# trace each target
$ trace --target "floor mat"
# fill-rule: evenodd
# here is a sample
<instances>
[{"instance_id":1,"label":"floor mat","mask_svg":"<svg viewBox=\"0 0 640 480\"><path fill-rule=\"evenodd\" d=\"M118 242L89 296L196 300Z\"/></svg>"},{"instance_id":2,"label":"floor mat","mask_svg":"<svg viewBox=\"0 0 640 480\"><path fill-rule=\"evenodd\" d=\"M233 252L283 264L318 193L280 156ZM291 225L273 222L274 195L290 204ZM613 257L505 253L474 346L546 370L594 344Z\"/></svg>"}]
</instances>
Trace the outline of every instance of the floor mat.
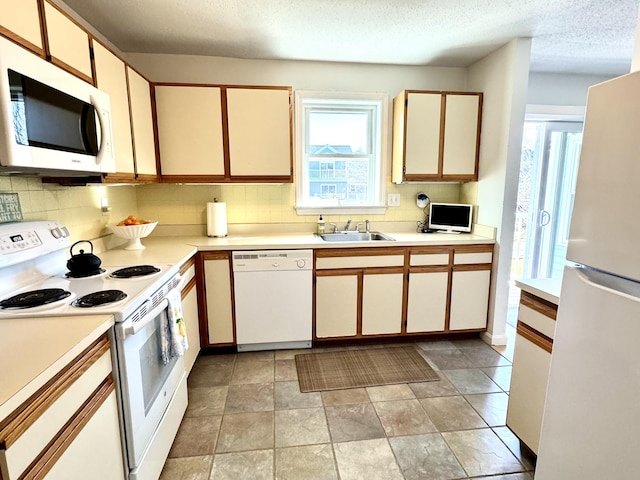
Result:
<instances>
[{"instance_id":1,"label":"floor mat","mask_svg":"<svg viewBox=\"0 0 640 480\"><path fill-rule=\"evenodd\" d=\"M376 348L304 354L295 355L295 359L300 391L305 392L344 389L393 384L423 382L440 380L439 376L427 363L412 346L408 347Z\"/></svg>"}]
</instances>

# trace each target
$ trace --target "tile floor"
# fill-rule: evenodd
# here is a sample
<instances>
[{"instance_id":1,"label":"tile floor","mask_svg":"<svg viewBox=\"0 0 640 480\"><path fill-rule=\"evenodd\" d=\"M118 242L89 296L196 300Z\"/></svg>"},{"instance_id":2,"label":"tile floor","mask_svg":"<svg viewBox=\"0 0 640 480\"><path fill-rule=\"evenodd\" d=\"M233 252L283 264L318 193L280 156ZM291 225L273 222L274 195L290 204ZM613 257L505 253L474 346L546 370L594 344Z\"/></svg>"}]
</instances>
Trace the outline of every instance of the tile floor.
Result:
<instances>
[{"instance_id":1,"label":"tile floor","mask_svg":"<svg viewBox=\"0 0 640 480\"><path fill-rule=\"evenodd\" d=\"M479 340L421 342L414 345L440 375L441 381L314 393L299 393L293 355L306 351L273 351L199 357L189 379L189 406L161 476L161 480L258 480L262 479L295 480L442 480L474 478L500 480L533 480L533 460L520 450L519 442L505 425L511 368L512 348L501 349L501 354Z\"/></svg>"}]
</instances>

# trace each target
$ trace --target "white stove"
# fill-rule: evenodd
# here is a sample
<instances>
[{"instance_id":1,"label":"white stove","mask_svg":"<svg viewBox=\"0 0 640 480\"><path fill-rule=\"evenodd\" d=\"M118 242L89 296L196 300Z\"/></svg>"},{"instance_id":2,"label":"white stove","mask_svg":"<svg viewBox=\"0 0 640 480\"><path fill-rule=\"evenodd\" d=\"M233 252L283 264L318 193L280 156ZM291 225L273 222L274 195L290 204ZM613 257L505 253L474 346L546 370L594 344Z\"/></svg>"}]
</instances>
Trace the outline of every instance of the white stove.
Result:
<instances>
[{"instance_id":1,"label":"white stove","mask_svg":"<svg viewBox=\"0 0 640 480\"><path fill-rule=\"evenodd\" d=\"M72 315L113 314L117 323L132 315L142 305L155 296L165 297L168 291L176 287L179 282L178 267L169 265L153 265L158 271L148 275L129 278L113 278L112 273L135 265L101 265L102 272L97 275L77 278L67 276L68 272L66 265L70 243L68 230L56 222L24 222L0 225L0 318L14 318L46 316L68 316ZM46 289L56 289L71 293L64 298L38 306L24 307L2 307L2 302L12 297ZM125 295L124 299L96 306L86 307L77 306L76 300L87 295L114 290L121 291Z\"/></svg>"},{"instance_id":2,"label":"white stove","mask_svg":"<svg viewBox=\"0 0 640 480\"><path fill-rule=\"evenodd\" d=\"M31 317L46 318L50 316L74 316L80 323L83 317L96 314L112 314L116 323L110 336L115 347L114 370L117 374L122 427L126 448L125 457L128 480L157 480L187 406L186 376L183 358L173 349L171 313L179 310L181 279L177 265L99 265L103 270L96 275L77 278L68 278L67 261L71 253L69 231L59 223L42 221L0 224L0 319ZM135 274L151 269L151 274L129 278L114 278L114 272L132 266ZM97 298L99 305L89 307L77 306L79 301L92 294ZM33 307L37 301L50 299L50 293L61 296L61 300ZM14 297L30 306L15 307ZM115 292L115 301L102 303Z\"/></svg>"}]
</instances>

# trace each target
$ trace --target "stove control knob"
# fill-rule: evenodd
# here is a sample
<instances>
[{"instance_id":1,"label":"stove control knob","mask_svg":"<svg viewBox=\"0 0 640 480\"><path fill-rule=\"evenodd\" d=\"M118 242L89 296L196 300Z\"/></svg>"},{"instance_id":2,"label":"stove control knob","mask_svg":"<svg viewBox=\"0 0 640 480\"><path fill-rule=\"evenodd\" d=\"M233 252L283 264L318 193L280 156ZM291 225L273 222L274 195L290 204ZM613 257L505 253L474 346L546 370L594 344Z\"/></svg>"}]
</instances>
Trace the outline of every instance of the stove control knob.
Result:
<instances>
[{"instance_id":1,"label":"stove control knob","mask_svg":"<svg viewBox=\"0 0 640 480\"><path fill-rule=\"evenodd\" d=\"M298 259L296 263L298 268L304 268L306 264L306 261L303 259Z\"/></svg>"},{"instance_id":2,"label":"stove control knob","mask_svg":"<svg viewBox=\"0 0 640 480\"><path fill-rule=\"evenodd\" d=\"M51 230L50 231L53 237L57 239L61 237L62 235L62 233L60 229L59 228L55 228Z\"/></svg>"}]
</instances>

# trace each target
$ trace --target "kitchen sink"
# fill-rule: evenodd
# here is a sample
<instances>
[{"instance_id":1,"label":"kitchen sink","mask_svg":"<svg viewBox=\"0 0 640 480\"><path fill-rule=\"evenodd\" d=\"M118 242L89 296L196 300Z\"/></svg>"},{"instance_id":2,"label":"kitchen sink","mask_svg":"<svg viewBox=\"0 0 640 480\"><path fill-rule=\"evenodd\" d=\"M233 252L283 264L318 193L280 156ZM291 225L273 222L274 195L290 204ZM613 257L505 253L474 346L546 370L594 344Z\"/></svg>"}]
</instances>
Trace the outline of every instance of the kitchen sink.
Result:
<instances>
[{"instance_id":1,"label":"kitchen sink","mask_svg":"<svg viewBox=\"0 0 640 480\"><path fill-rule=\"evenodd\" d=\"M379 241L396 241L391 237L379 232L362 233L353 231L345 231L341 232L320 234L315 234L318 236L324 241L329 242L356 242Z\"/></svg>"}]
</instances>

